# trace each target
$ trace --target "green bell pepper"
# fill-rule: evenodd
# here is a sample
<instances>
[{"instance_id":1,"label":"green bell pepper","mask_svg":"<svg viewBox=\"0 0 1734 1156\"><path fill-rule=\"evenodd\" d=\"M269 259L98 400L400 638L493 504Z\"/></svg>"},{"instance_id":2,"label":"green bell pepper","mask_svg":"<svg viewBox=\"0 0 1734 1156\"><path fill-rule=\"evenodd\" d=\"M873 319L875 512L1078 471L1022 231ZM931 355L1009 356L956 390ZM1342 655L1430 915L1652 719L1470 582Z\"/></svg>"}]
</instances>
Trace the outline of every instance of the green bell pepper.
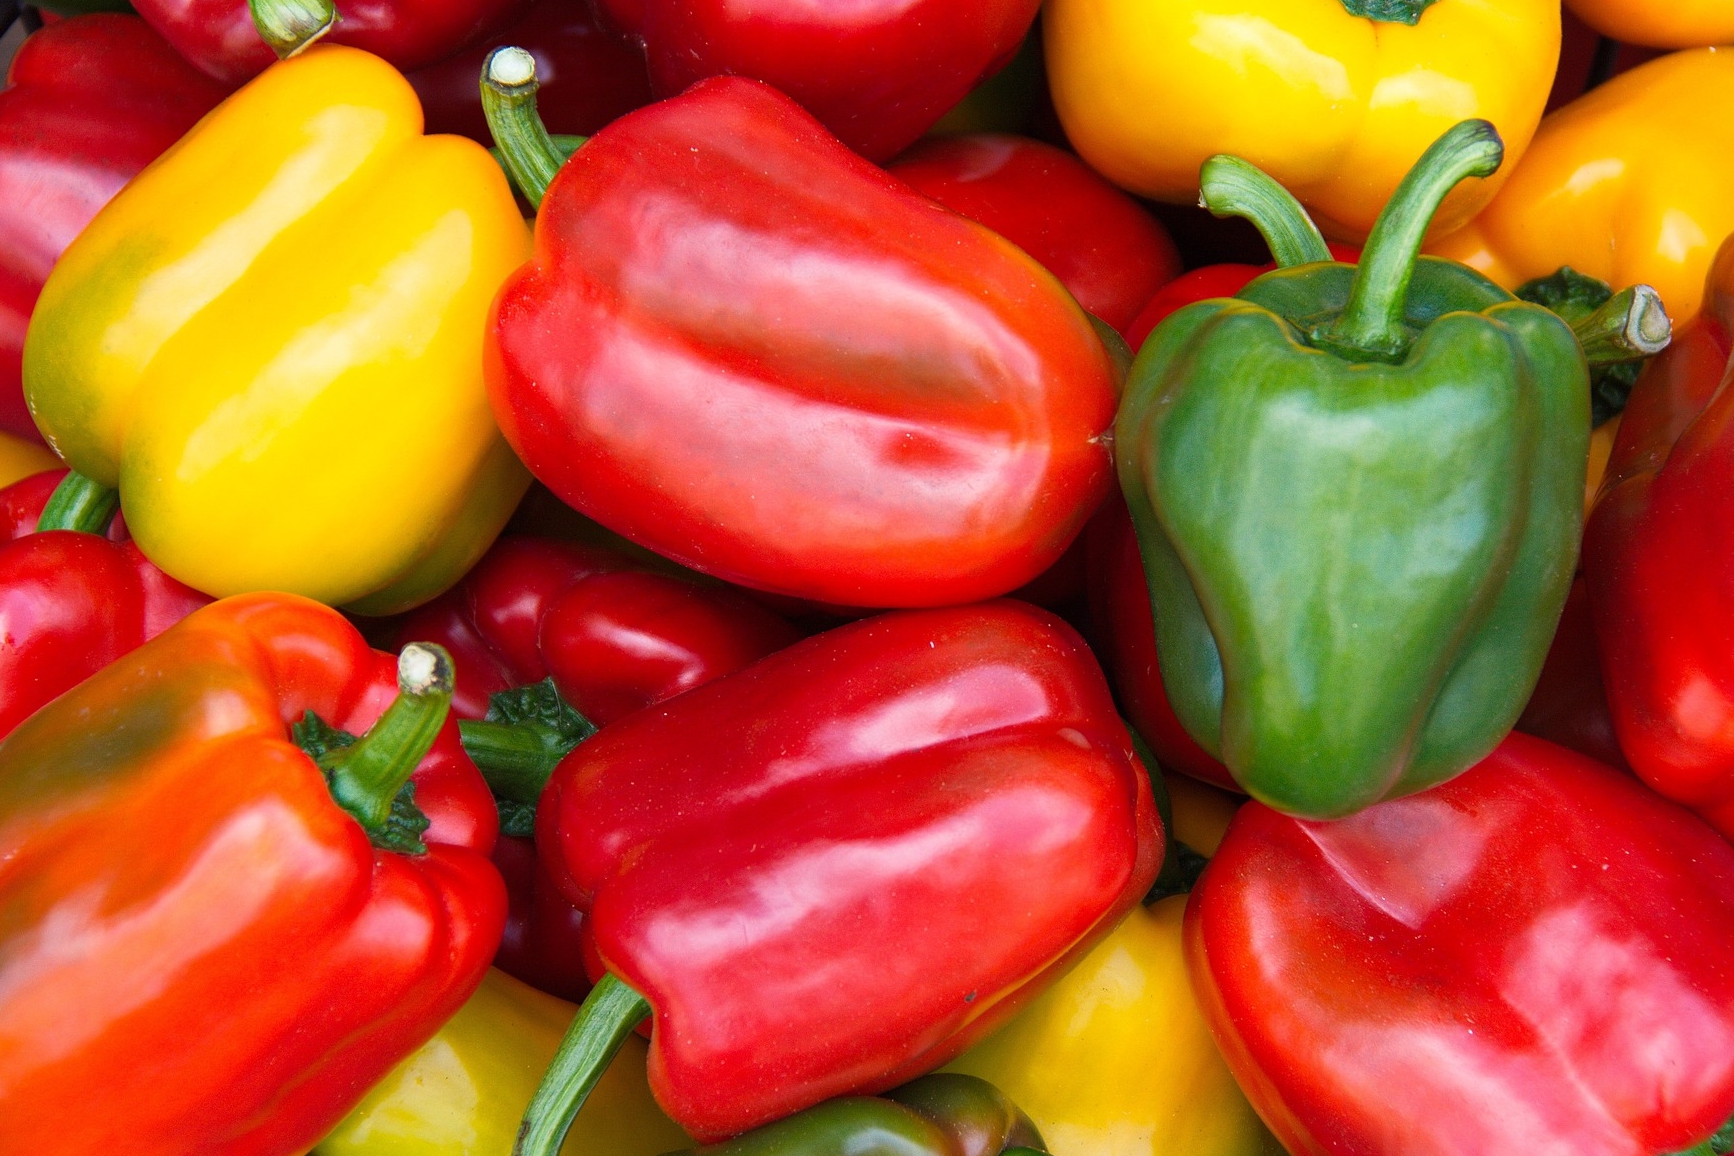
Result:
<instances>
[{"instance_id":1,"label":"green bell pepper","mask_svg":"<svg viewBox=\"0 0 1734 1156\"><path fill-rule=\"evenodd\" d=\"M1466 266L1416 254L1435 208L1462 178L1492 174L1504 150L1491 124L1469 120L1448 131L1419 161L1382 212L1358 267L1319 261L1264 274L1234 298L1199 302L1169 316L1146 343L1134 365L1115 430L1119 469L1149 578L1163 680L1182 724L1254 797L1285 812L1322 819L1446 781L1484 756L1512 726L1536 680L1570 583L1578 547L1589 422L1587 362L1571 327L1547 309L1521 301Z\"/></svg>"}]
</instances>

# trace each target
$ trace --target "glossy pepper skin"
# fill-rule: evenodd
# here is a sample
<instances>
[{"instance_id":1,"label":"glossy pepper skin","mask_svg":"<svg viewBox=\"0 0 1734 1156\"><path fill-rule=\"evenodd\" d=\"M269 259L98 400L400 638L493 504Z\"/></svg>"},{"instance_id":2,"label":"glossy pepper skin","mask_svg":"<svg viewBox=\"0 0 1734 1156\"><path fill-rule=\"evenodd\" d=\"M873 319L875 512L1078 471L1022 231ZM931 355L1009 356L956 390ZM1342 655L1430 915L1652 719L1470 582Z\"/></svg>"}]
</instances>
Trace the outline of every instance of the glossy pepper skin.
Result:
<instances>
[{"instance_id":1,"label":"glossy pepper skin","mask_svg":"<svg viewBox=\"0 0 1734 1156\"><path fill-rule=\"evenodd\" d=\"M1569 0L1566 6L1576 15L1598 32L1619 41L1660 48L1677 49L1726 44L1734 39L1734 10L1723 0L1688 0L1664 5L1635 0Z\"/></svg>"},{"instance_id":2,"label":"glossy pepper skin","mask_svg":"<svg viewBox=\"0 0 1734 1156\"><path fill-rule=\"evenodd\" d=\"M118 490L129 528L145 553L175 578L216 595L277 588L370 614L394 613L426 601L453 584L486 550L530 481L492 423L482 382L481 338L489 303L501 280L528 252L527 230L501 171L478 144L455 137L423 137L415 93L389 64L353 48L316 47L273 68L225 102L168 156L114 199L68 249L43 291L25 345L25 389L38 425L72 468Z\"/></svg>"},{"instance_id":3,"label":"glossy pepper skin","mask_svg":"<svg viewBox=\"0 0 1734 1156\"><path fill-rule=\"evenodd\" d=\"M40 438L23 400L21 360L25 334L33 306L53 266L66 247L120 188L178 139L226 95L227 89L193 68L136 16L97 14L57 22L30 35L14 56L0 100L0 429L34 439Z\"/></svg>"},{"instance_id":4,"label":"glossy pepper skin","mask_svg":"<svg viewBox=\"0 0 1734 1156\"><path fill-rule=\"evenodd\" d=\"M1194 201L1199 167L1211 155L1230 152L1264 168L1298 196L1328 234L1343 240L1361 240L1407 170L1441 132L1468 116L1493 121L1514 159L1522 153L1542 114L1560 49L1559 6L1549 0L1517 0L1492 6L1472 0L1441 0L1428 6L1398 1L1390 9L1425 8L1412 22L1354 16L1345 0L1184 0L1156 5L1139 0L1054 0L1044 13L1043 30L1053 99L1068 138L1091 167L1134 193L1180 204ZM1457 189L1441 212L1439 228L1446 231L1467 220L1494 194L1499 177Z\"/></svg>"},{"instance_id":5,"label":"glossy pepper skin","mask_svg":"<svg viewBox=\"0 0 1734 1156\"><path fill-rule=\"evenodd\" d=\"M1143 208L1067 152L1028 138L1007 134L978 134L922 140L888 167L887 171L945 206L988 227L1014 243L1056 276L1084 309L1122 333L1157 290L1180 273L1180 259L1164 228Z\"/></svg>"},{"instance_id":6,"label":"glossy pepper skin","mask_svg":"<svg viewBox=\"0 0 1734 1156\"><path fill-rule=\"evenodd\" d=\"M1516 720L1539 672L1572 577L1578 543L1588 425L1587 368L1574 334L1555 313L1514 299L1469 268L1415 256L1428 202L1460 174L1497 164L1497 142L1483 122L1466 122L1441 139L1398 191L1357 268L1324 262L1266 273L1231 300L1203 302L1169 316L1143 346L1115 430L1122 478L1150 585L1163 682L1185 730L1229 768L1240 787L1275 808L1313 818L1337 817L1450 778L1484 756Z\"/></svg>"},{"instance_id":7,"label":"glossy pepper skin","mask_svg":"<svg viewBox=\"0 0 1734 1156\"><path fill-rule=\"evenodd\" d=\"M1586 528L1584 558L1603 676L1618 742L1632 768L1658 792L1697 810L1724 832L1734 831L1734 665L1726 651L1734 626L1728 607L1734 572L1727 559L1730 509L1727 489L1734 476L1734 443L1729 420L1734 396L1722 388L1734 343L1734 245L1724 243L1706 279L1704 311L1647 367L1629 401L1602 492Z\"/></svg>"},{"instance_id":8,"label":"glossy pepper skin","mask_svg":"<svg viewBox=\"0 0 1734 1156\"><path fill-rule=\"evenodd\" d=\"M575 1009L574 1005L539 991L497 969L490 969L473 996L423 1045L374 1086L352 1112L312 1150L318 1156L509 1156L523 1110ZM562 1156L656 1156L688 1145L686 1136L656 1107L645 1078L645 1043L631 1038L586 1105L586 1111L564 1147Z\"/></svg>"},{"instance_id":9,"label":"glossy pepper skin","mask_svg":"<svg viewBox=\"0 0 1734 1156\"><path fill-rule=\"evenodd\" d=\"M429 1037L479 984L500 933L505 893L486 857L496 830L491 799L450 724L417 733L432 744L414 767L414 803L429 822L420 853L381 850L358 820L336 803L324 773L289 737L307 712L346 732L366 730L394 698L393 658L373 651L338 613L291 595L249 595L211 605L108 667L19 726L0 746L0 1026L0 1150L180 1156L190 1150L233 1156L301 1151L319 1139L377 1079ZM93 1086L108 1110L90 1111Z\"/></svg>"},{"instance_id":10,"label":"glossy pepper skin","mask_svg":"<svg viewBox=\"0 0 1734 1156\"><path fill-rule=\"evenodd\" d=\"M59 529L36 532L43 508L66 473L64 469L31 476L0 491L0 628L0 739L48 702L168 628L212 599L164 575L130 540L114 541L99 533Z\"/></svg>"},{"instance_id":11,"label":"glossy pepper skin","mask_svg":"<svg viewBox=\"0 0 1734 1156\"><path fill-rule=\"evenodd\" d=\"M812 637L736 673L616 723L579 746L557 769L538 810L537 844L566 893L586 911L597 963L645 995L653 1012L650 1079L659 1104L698 1138L732 1135L838 1094L873 1093L943 1063L1009 1016L1106 934L1149 888L1164 848L1150 787L1087 648L1059 619L1021 603L1002 603L887 614Z\"/></svg>"},{"instance_id":12,"label":"glossy pepper skin","mask_svg":"<svg viewBox=\"0 0 1734 1156\"><path fill-rule=\"evenodd\" d=\"M1023 585L1058 559L1106 492L1110 477L1106 432L1116 403L1111 361L1088 319L1054 278L1006 240L938 206L854 155L784 96L762 84L724 76L621 119L592 138L556 175L537 216L535 257L501 289L487 341L489 395L507 438L534 474L564 501L611 529L689 567L753 588L851 607L937 605L988 598Z\"/></svg>"},{"instance_id":13,"label":"glossy pepper skin","mask_svg":"<svg viewBox=\"0 0 1734 1156\"><path fill-rule=\"evenodd\" d=\"M1513 734L1487 760L1447 785L1328 824L1291 819L1255 803L1242 809L1192 895L1185 930L1192 975L1213 1030L1242 1086L1289 1151L1301 1156L1326 1153L1570 1152L1577 1156L1647 1156L1687 1148L1711 1134L1734 1110L1734 977L1723 949L1734 929L1734 851L1706 824L1625 776L1539 739Z\"/></svg>"},{"instance_id":14,"label":"glossy pepper skin","mask_svg":"<svg viewBox=\"0 0 1734 1156\"><path fill-rule=\"evenodd\" d=\"M525 12L531 0L346 0L327 38L333 44L352 46L379 56L401 70L412 70L438 62L486 35L509 26ZM256 29L247 0L138 0L133 6L180 54L210 76L229 84L241 84L266 70L277 59Z\"/></svg>"},{"instance_id":15,"label":"glossy pepper skin","mask_svg":"<svg viewBox=\"0 0 1734 1156\"><path fill-rule=\"evenodd\" d=\"M1718 111L1734 99L1734 55L1725 50L1707 49L1668 55L1619 75L1548 117L1499 195L1466 227L1432 242L1429 252L1467 263L1509 289L1566 265L1620 288L1642 282L1656 288L1677 327L1698 314L1707 270L1722 239L1734 230L1734 200L1724 194L1734 176L1734 128Z\"/></svg>"},{"instance_id":16,"label":"glossy pepper skin","mask_svg":"<svg viewBox=\"0 0 1734 1156\"><path fill-rule=\"evenodd\" d=\"M598 0L598 8L611 22L643 45L657 97L674 97L702 79L727 74L762 80L790 96L854 151L873 161L886 161L912 143L982 81L1013 59L1040 6L1032 0L873 0L845 5L767 0L744 6L717 0Z\"/></svg>"}]
</instances>

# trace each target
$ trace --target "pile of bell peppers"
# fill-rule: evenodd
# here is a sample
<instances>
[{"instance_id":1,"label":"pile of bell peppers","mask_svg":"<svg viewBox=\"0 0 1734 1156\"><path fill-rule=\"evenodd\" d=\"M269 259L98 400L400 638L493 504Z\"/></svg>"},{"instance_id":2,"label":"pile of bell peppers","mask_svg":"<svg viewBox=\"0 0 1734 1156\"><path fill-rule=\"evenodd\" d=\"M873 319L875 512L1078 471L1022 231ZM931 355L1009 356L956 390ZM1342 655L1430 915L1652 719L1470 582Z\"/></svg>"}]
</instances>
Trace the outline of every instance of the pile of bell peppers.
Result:
<instances>
[{"instance_id":1,"label":"pile of bell peppers","mask_svg":"<svg viewBox=\"0 0 1734 1156\"><path fill-rule=\"evenodd\" d=\"M756 0L66 0L0 9L15 44L0 111L0 1151L78 1156L1280 1156L1705 1156L1734 1141L1734 393L1734 196L1726 6L1603 0L978 0Z\"/></svg>"}]
</instances>

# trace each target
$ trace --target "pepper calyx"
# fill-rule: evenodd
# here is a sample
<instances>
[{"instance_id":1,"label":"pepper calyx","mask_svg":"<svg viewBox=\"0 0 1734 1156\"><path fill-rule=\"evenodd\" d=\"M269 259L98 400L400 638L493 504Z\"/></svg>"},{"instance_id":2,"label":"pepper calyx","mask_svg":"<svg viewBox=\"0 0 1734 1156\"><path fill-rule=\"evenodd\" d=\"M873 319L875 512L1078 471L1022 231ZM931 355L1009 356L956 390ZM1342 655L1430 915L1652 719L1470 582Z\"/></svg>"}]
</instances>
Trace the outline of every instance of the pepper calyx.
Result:
<instances>
[{"instance_id":1,"label":"pepper calyx","mask_svg":"<svg viewBox=\"0 0 1734 1156\"><path fill-rule=\"evenodd\" d=\"M574 150L564 151L549 134L537 111L536 94L539 86L534 55L517 46L503 46L491 52L484 63L480 85L483 111L498 151L497 156L511 181L533 207L538 207L551 181Z\"/></svg>"},{"instance_id":2,"label":"pepper calyx","mask_svg":"<svg viewBox=\"0 0 1734 1156\"><path fill-rule=\"evenodd\" d=\"M493 694L485 720L460 720L459 733L466 751L482 772L495 795L503 834L526 838L533 834L537 800L554 768L576 746L599 729L561 697L551 677L538 683Z\"/></svg>"},{"instance_id":3,"label":"pepper calyx","mask_svg":"<svg viewBox=\"0 0 1734 1156\"><path fill-rule=\"evenodd\" d=\"M406 782L393 798L387 819L379 828L367 830L374 846L385 850L414 855L426 854L427 848L420 838L432 823L414 801L414 782ZM329 753L353 746L359 736L331 726L310 710L290 728L293 741L319 765L326 778L328 788L332 786L331 772L323 758Z\"/></svg>"},{"instance_id":4,"label":"pepper calyx","mask_svg":"<svg viewBox=\"0 0 1734 1156\"><path fill-rule=\"evenodd\" d=\"M1344 8L1350 15L1390 23L1399 23L1412 26L1419 22L1422 14L1438 0L1341 0Z\"/></svg>"}]
</instances>

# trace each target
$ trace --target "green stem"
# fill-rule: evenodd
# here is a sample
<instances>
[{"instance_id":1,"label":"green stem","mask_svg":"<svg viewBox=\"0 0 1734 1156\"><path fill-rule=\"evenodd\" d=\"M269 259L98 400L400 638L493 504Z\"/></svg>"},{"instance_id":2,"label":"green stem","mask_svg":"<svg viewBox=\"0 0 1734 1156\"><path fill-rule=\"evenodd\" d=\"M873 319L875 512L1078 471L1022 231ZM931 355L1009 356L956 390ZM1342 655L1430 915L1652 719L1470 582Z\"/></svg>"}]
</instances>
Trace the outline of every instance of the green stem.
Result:
<instances>
[{"instance_id":1,"label":"green stem","mask_svg":"<svg viewBox=\"0 0 1734 1156\"><path fill-rule=\"evenodd\" d=\"M106 533L120 505L118 491L105 486L74 470L69 472L52 493L37 523L37 531L66 530L100 535Z\"/></svg>"},{"instance_id":2,"label":"green stem","mask_svg":"<svg viewBox=\"0 0 1734 1156\"><path fill-rule=\"evenodd\" d=\"M649 1004L637 991L611 974L604 974L579 1008L524 1115L513 1150L513 1156L556 1156L582 1105L629 1034L651 1011Z\"/></svg>"},{"instance_id":3,"label":"green stem","mask_svg":"<svg viewBox=\"0 0 1734 1156\"><path fill-rule=\"evenodd\" d=\"M514 802L535 804L554 769L575 744L553 727L536 721L510 722L462 719L458 724L462 745L484 776L494 794Z\"/></svg>"},{"instance_id":4,"label":"green stem","mask_svg":"<svg viewBox=\"0 0 1734 1156\"><path fill-rule=\"evenodd\" d=\"M332 0L248 0L255 28L280 59L287 59L305 50L329 32L338 17Z\"/></svg>"},{"instance_id":5,"label":"green stem","mask_svg":"<svg viewBox=\"0 0 1734 1156\"><path fill-rule=\"evenodd\" d=\"M453 687L453 672L450 657L444 649L431 643L411 643L400 652L398 666L398 696L372 727L352 745L332 753L324 763L333 798L372 834L385 828L391 816L393 801L432 745L448 713Z\"/></svg>"},{"instance_id":6,"label":"green stem","mask_svg":"<svg viewBox=\"0 0 1734 1156\"><path fill-rule=\"evenodd\" d=\"M1217 217L1239 217L1250 221L1264 238L1277 264L1283 268L1333 260L1321 232L1297 199L1267 173L1239 157L1220 154L1207 159L1200 171L1201 205Z\"/></svg>"},{"instance_id":7,"label":"green stem","mask_svg":"<svg viewBox=\"0 0 1734 1156\"><path fill-rule=\"evenodd\" d=\"M570 154L564 153L548 133L536 110L536 93L539 86L533 55L521 48L508 46L494 50L485 62L481 80L481 102L502 163L511 179L534 208L539 206L549 184Z\"/></svg>"},{"instance_id":8,"label":"green stem","mask_svg":"<svg viewBox=\"0 0 1734 1156\"><path fill-rule=\"evenodd\" d=\"M588 141L588 137L575 134L550 134L550 138L563 157L568 159ZM517 193L528 200L528 195L519 187L499 148L488 148L489 154L501 168Z\"/></svg>"},{"instance_id":9,"label":"green stem","mask_svg":"<svg viewBox=\"0 0 1734 1156\"><path fill-rule=\"evenodd\" d=\"M1671 324L1659 296L1652 287L1640 284L1618 292L1596 310L1572 325L1588 362L1593 366L1637 360L1651 356L1666 348L1671 339Z\"/></svg>"},{"instance_id":10,"label":"green stem","mask_svg":"<svg viewBox=\"0 0 1734 1156\"><path fill-rule=\"evenodd\" d=\"M1454 187L1468 176L1487 177L1497 170L1503 159L1503 144L1494 126L1485 120L1467 120L1455 125L1430 146L1402 181L1378 217L1358 266L1347 306L1334 325L1320 334L1326 347L1349 354L1358 352L1374 357L1399 357L1410 342L1404 320L1407 291L1423 238L1441 202Z\"/></svg>"}]
</instances>

